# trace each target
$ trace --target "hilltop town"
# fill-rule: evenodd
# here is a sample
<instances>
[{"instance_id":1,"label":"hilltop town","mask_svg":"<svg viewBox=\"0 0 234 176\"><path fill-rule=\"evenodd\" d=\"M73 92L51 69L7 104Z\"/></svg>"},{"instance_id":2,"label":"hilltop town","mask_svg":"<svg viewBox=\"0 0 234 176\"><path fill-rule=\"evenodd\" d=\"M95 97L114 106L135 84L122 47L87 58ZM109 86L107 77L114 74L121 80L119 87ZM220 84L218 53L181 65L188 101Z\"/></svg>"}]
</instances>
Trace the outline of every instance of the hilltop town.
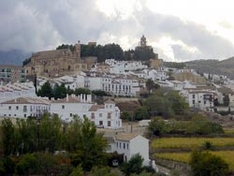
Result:
<instances>
[{"instance_id":1,"label":"hilltop town","mask_svg":"<svg viewBox=\"0 0 234 176\"><path fill-rule=\"evenodd\" d=\"M79 41L73 46L65 45L54 50L35 52L24 64L24 66L0 65L0 117L3 119L22 119L33 118L40 123L40 118L45 114L56 114L64 124L68 124L73 121L76 116L81 118L90 120L104 135L109 140L107 153L117 152L119 154L123 154L124 161L129 161L131 157L138 153L143 157L143 162L145 166L151 166L156 170L158 170L154 160L149 153L150 146L147 134L147 128L152 119L151 116L163 116L166 123L172 116L178 119L188 120L187 117L192 115L187 115L182 108L179 111L172 108L175 113L164 113L164 110L152 110L147 114L150 116L136 114L137 111L144 112L143 101L154 94L159 89L166 90L160 98L167 97L168 94L175 96L176 101L192 113L199 113L207 117L209 121L220 124L224 128L233 128L234 96L234 81L224 75L212 74L204 72L198 72L194 69L186 67L181 68L169 67L153 50L151 46L148 46L146 38L142 36L139 42L139 46L136 46L135 52L129 50L129 58L125 60L118 57L113 57L100 61L97 56L82 53L82 45ZM96 42L90 42L86 46L92 48L97 47ZM168 90L175 92L177 94L170 94ZM144 60L138 59L147 56ZM139 57L135 56L138 51ZM164 104L161 106L166 106L169 104ZM188 133L183 131L183 135ZM165 110L169 112L169 108ZM181 102L179 97L182 97Z\"/></svg>"}]
</instances>

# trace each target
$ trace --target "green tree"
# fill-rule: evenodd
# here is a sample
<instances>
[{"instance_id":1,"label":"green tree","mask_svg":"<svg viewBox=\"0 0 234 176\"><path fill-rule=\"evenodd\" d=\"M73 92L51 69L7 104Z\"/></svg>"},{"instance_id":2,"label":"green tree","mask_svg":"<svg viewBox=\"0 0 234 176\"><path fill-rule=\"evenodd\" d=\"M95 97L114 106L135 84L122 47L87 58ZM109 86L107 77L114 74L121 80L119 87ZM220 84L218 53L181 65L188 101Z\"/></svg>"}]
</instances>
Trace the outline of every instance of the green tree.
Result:
<instances>
[{"instance_id":1,"label":"green tree","mask_svg":"<svg viewBox=\"0 0 234 176\"><path fill-rule=\"evenodd\" d=\"M45 82L42 86L40 90L39 89L37 93L38 95L39 96L44 97L48 97L50 100L53 96L53 91L51 86L48 80L47 82Z\"/></svg>"},{"instance_id":2,"label":"green tree","mask_svg":"<svg viewBox=\"0 0 234 176\"><path fill-rule=\"evenodd\" d=\"M151 134L156 135L154 136L159 136L159 137L163 134L165 134L167 130L165 121L161 118L160 117L157 117L153 118L149 124L148 128L148 132Z\"/></svg>"},{"instance_id":3,"label":"green tree","mask_svg":"<svg viewBox=\"0 0 234 176\"><path fill-rule=\"evenodd\" d=\"M132 116L129 112L123 111L121 114L121 119L125 120L130 121L132 120Z\"/></svg>"},{"instance_id":4,"label":"green tree","mask_svg":"<svg viewBox=\"0 0 234 176\"><path fill-rule=\"evenodd\" d=\"M67 92L67 88L66 88L64 83L63 83L60 85L56 84L54 87L53 91L53 95L52 96L56 99L58 99L59 97L59 99L67 97L66 96Z\"/></svg>"},{"instance_id":5,"label":"green tree","mask_svg":"<svg viewBox=\"0 0 234 176\"><path fill-rule=\"evenodd\" d=\"M78 95L83 94L89 94L92 92L88 89L82 88L77 88L74 92L74 94L78 96Z\"/></svg>"},{"instance_id":6,"label":"green tree","mask_svg":"<svg viewBox=\"0 0 234 176\"><path fill-rule=\"evenodd\" d=\"M193 176L226 176L228 173L229 172L228 165L223 159L215 155L214 155L207 151L203 152L199 151L193 151L191 155L190 163L192 171Z\"/></svg>"},{"instance_id":7,"label":"green tree","mask_svg":"<svg viewBox=\"0 0 234 176\"><path fill-rule=\"evenodd\" d=\"M54 151L60 149L62 142L62 123L60 118L56 115L45 114L38 122L38 145L40 151L47 151L51 153L52 153L56 152Z\"/></svg>"},{"instance_id":8,"label":"green tree","mask_svg":"<svg viewBox=\"0 0 234 176\"><path fill-rule=\"evenodd\" d=\"M3 152L5 156L8 156L15 153L16 147L16 145L15 140L16 142L15 135L15 128L11 120L9 118L7 119L2 120L1 125L1 141L3 149Z\"/></svg>"},{"instance_id":9,"label":"green tree","mask_svg":"<svg viewBox=\"0 0 234 176\"><path fill-rule=\"evenodd\" d=\"M154 90L159 88L160 86L153 81L152 79L148 79L146 82L146 87L149 93L152 93Z\"/></svg>"},{"instance_id":10,"label":"green tree","mask_svg":"<svg viewBox=\"0 0 234 176\"><path fill-rule=\"evenodd\" d=\"M185 114L189 111L189 104L185 101L184 97L183 97L176 91L169 91L166 95L166 96L170 103L171 101L171 108L176 115L180 115Z\"/></svg>"},{"instance_id":11,"label":"green tree","mask_svg":"<svg viewBox=\"0 0 234 176\"><path fill-rule=\"evenodd\" d=\"M144 160L141 155L137 154L133 156L132 156L128 162L124 162L120 168L120 169L126 176L130 176L132 174L138 174L142 172L143 170L143 160Z\"/></svg>"},{"instance_id":12,"label":"green tree","mask_svg":"<svg viewBox=\"0 0 234 176\"><path fill-rule=\"evenodd\" d=\"M145 102L145 106L149 108L149 112L151 113L151 116L162 116L167 118L168 117L174 114L173 113L171 106L171 102L166 98L160 95L159 97L156 93L155 95L153 95L147 98Z\"/></svg>"},{"instance_id":13,"label":"green tree","mask_svg":"<svg viewBox=\"0 0 234 176\"><path fill-rule=\"evenodd\" d=\"M24 154L26 155L22 155L19 161L16 165L16 173L20 175L27 175L36 174L38 173L40 169L39 166L40 168L39 162L36 157L32 154Z\"/></svg>"},{"instance_id":14,"label":"green tree","mask_svg":"<svg viewBox=\"0 0 234 176\"><path fill-rule=\"evenodd\" d=\"M229 104L230 100L228 95L226 94L224 94L223 101L223 105L225 106L229 106Z\"/></svg>"},{"instance_id":15,"label":"green tree","mask_svg":"<svg viewBox=\"0 0 234 176\"><path fill-rule=\"evenodd\" d=\"M150 117L150 115L148 111L148 108L143 106L144 107L141 107L137 109L136 110L134 113L134 119L137 120L149 119Z\"/></svg>"},{"instance_id":16,"label":"green tree","mask_svg":"<svg viewBox=\"0 0 234 176\"><path fill-rule=\"evenodd\" d=\"M82 165L78 165L72 172L69 176L83 176L84 174L84 172L81 166Z\"/></svg>"},{"instance_id":17,"label":"green tree","mask_svg":"<svg viewBox=\"0 0 234 176\"><path fill-rule=\"evenodd\" d=\"M74 154L73 159L73 163L76 165L81 164L84 171L87 172L91 171L93 167L99 165L106 164L106 155L105 151L107 146L107 140L103 138L103 134L99 133L97 133L95 124L91 122L88 118L84 118L84 120L81 125L80 130L77 137L79 142L77 144L77 149Z\"/></svg>"}]
</instances>

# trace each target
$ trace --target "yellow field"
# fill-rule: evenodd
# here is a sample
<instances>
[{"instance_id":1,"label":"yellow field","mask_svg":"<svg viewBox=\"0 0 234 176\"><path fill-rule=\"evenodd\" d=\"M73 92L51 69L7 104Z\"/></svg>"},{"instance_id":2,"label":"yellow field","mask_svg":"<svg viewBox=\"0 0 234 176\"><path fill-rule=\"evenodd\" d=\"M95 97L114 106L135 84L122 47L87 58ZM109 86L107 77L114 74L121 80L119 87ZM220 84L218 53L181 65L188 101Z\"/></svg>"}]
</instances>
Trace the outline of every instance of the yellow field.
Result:
<instances>
[{"instance_id":1,"label":"yellow field","mask_svg":"<svg viewBox=\"0 0 234 176\"><path fill-rule=\"evenodd\" d=\"M155 157L176 161L187 163L189 162L190 156L191 153L157 153L153 155ZM211 152L211 153L221 157L224 160L228 163L230 170L234 170L234 151L214 151L216 152Z\"/></svg>"},{"instance_id":2,"label":"yellow field","mask_svg":"<svg viewBox=\"0 0 234 176\"><path fill-rule=\"evenodd\" d=\"M154 149L179 149L184 148L195 149L202 146L205 142L209 141L212 145L212 146L217 147L230 146L234 146L234 138L229 137L217 138L197 138L193 137L191 138L185 137L187 138L183 138L179 137L181 138L165 138L155 139L152 141L151 148Z\"/></svg>"}]
</instances>

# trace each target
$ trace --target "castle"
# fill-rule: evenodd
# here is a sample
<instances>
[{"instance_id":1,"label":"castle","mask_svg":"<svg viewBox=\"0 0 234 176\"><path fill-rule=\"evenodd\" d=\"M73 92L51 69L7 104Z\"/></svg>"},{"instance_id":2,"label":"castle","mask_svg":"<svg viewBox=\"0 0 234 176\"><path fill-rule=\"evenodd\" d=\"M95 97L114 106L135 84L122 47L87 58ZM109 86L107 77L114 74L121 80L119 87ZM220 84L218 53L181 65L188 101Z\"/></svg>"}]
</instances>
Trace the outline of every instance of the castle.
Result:
<instances>
[{"instance_id":1,"label":"castle","mask_svg":"<svg viewBox=\"0 0 234 176\"><path fill-rule=\"evenodd\" d=\"M88 66L84 59L81 58L81 45L79 42L74 46L74 50L68 49L70 48L64 49L59 49L55 50L43 51L35 53L32 54L30 63L24 66L25 70L26 76L33 76L38 75L36 76L53 77L58 77L66 75L72 75L76 74L81 71L86 71L88 68Z\"/></svg>"}]
</instances>

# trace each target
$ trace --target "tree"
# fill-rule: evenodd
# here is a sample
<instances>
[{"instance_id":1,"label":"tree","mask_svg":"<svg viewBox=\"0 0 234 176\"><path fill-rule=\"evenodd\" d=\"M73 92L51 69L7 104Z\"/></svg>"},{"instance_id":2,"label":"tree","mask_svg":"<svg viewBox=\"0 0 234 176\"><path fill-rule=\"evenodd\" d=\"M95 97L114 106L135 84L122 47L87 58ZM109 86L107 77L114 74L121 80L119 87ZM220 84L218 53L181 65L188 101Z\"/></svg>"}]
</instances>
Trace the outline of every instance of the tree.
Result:
<instances>
[{"instance_id":1,"label":"tree","mask_svg":"<svg viewBox=\"0 0 234 176\"><path fill-rule=\"evenodd\" d=\"M38 145L40 151L46 151L52 153L56 152L54 151L60 149L62 140L62 123L60 118L56 115L45 114L38 122Z\"/></svg>"},{"instance_id":2,"label":"tree","mask_svg":"<svg viewBox=\"0 0 234 176\"><path fill-rule=\"evenodd\" d=\"M229 171L228 166L228 164L221 158L215 155L214 155L207 151L203 152L199 151L193 151L191 155L190 163L192 171L193 176L226 176Z\"/></svg>"},{"instance_id":3,"label":"tree","mask_svg":"<svg viewBox=\"0 0 234 176\"><path fill-rule=\"evenodd\" d=\"M171 108L176 115L186 114L188 112L189 108L189 104L185 101L184 97L181 96L178 92L174 91L169 91L166 95L167 99L171 102Z\"/></svg>"},{"instance_id":4,"label":"tree","mask_svg":"<svg viewBox=\"0 0 234 176\"><path fill-rule=\"evenodd\" d=\"M82 165L78 165L75 169L73 169L72 173L68 176L83 176L84 174L84 172L81 166Z\"/></svg>"},{"instance_id":5,"label":"tree","mask_svg":"<svg viewBox=\"0 0 234 176\"><path fill-rule=\"evenodd\" d=\"M134 113L134 119L137 120L149 119L150 117L150 115L148 111L148 108L143 106L144 107L141 107L137 109L136 110Z\"/></svg>"},{"instance_id":6,"label":"tree","mask_svg":"<svg viewBox=\"0 0 234 176\"><path fill-rule=\"evenodd\" d=\"M151 116L157 116L157 115L159 116L168 117L174 114L173 113L173 112L171 108L171 103L167 98L163 97L160 95L161 96L155 95L151 95L153 96L148 97L145 102L145 106L149 108L149 112L151 113Z\"/></svg>"},{"instance_id":7,"label":"tree","mask_svg":"<svg viewBox=\"0 0 234 176\"><path fill-rule=\"evenodd\" d=\"M157 118L153 118L149 124L148 129L149 132L156 136L159 136L160 138L161 135L166 133L166 125L165 121L161 118L159 117L155 117Z\"/></svg>"},{"instance_id":8,"label":"tree","mask_svg":"<svg viewBox=\"0 0 234 176\"><path fill-rule=\"evenodd\" d=\"M143 162L144 160L141 155L137 154L133 156L132 156L128 162L124 162L120 168L120 169L126 176L130 176L132 174L138 174L142 172L143 170Z\"/></svg>"},{"instance_id":9,"label":"tree","mask_svg":"<svg viewBox=\"0 0 234 176\"><path fill-rule=\"evenodd\" d=\"M53 91L51 86L48 80L47 82L45 82L42 86L40 90L38 90L38 96L44 97L48 97L50 100L52 96L53 98Z\"/></svg>"},{"instance_id":10,"label":"tree","mask_svg":"<svg viewBox=\"0 0 234 176\"><path fill-rule=\"evenodd\" d=\"M1 141L3 149L4 155L6 156L10 156L8 155L14 154L16 146L15 139L15 128L11 120L8 118L9 119L5 119L2 121L1 128Z\"/></svg>"},{"instance_id":11,"label":"tree","mask_svg":"<svg viewBox=\"0 0 234 176\"><path fill-rule=\"evenodd\" d=\"M75 121L75 123L69 127L68 132L66 135L69 138L68 134L73 134L75 135L70 137L75 138L75 141L73 141L73 145L68 145L73 148L69 148L69 149L74 151L72 161L73 159L73 163L76 167L80 163L85 173L86 172L91 171L94 165L95 166L99 165L106 164L106 155L105 151L107 146L107 140L103 138L103 134L99 133L97 133L95 124L88 119L89 118L84 118L81 122L76 116Z\"/></svg>"},{"instance_id":12,"label":"tree","mask_svg":"<svg viewBox=\"0 0 234 176\"><path fill-rule=\"evenodd\" d=\"M146 82L146 87L150 94L151 93L153 92L151 91L155 91L154 90L159 88L160 86L153 81L152 79L148 79Z\"/></svg>"},{"instance_id":13,"label":"tree","mask_svg":"<svg viewBox=\"0 0 234 176\"><path fill-rule=\"evenodd\" d=\"M224 94L223 101L223 105L225 106L229 106L229 101L230 103L229 96L226 94Z\"/></svg>"},{"instance_id":14,"label":"tree","mask_svg":"<svg viewBox=\"0 0 234 176\"><path fill-rule=\"evenodd\" d=\"M40 169L39 166L40 168L39 162L36 157L32 154L24 154L26 155L22 155L19 161L16 166L16 173L20 175L27 175L36 174L38 173Z\"/></svg>"}]
</instances>

